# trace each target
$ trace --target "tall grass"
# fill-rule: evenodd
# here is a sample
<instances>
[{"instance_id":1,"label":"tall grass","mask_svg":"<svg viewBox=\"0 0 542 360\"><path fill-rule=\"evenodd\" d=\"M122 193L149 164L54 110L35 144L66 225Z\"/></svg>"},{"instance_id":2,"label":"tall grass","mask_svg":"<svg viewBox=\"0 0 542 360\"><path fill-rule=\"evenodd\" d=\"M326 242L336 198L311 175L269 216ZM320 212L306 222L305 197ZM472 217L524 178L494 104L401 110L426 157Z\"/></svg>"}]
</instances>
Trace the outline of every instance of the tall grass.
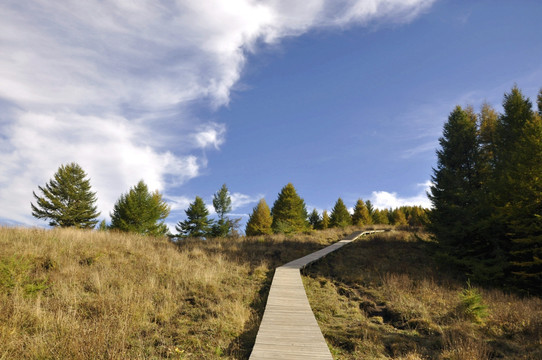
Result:
<instances>
[{"instance_id":1,"label":"tall grass","mask_svg":"<svg viewBox=\"0 0 542 360\"><path fill-rule=\"evenodd\" d=\"M465 285L466 280L448 268L436 262L432 256L432 245L425 234L402 231L374 235L370 240L355 242L317 262L305 270L304 280L311 304L325 336L336 359L447 359L462 360L505 359L542 359L542 299L534 297L523 298L497 290Z\"/></svg>"},{"instance_id":2,"label":"tall grass","mask_svg":"<svg viewBox=\"0 0 542 360\"><path fill-rule=\"evenodd\" d=\"M0 228L0 359L184 359L247 358L253 344L274 269L279 265L312 252L342 237L345 231L331 231L300 235L294 237L278 236L201 241L188 239L175 245L167 240L119 233L62 229L43 230L37 229Z\"/></svg>"}]
</instances>

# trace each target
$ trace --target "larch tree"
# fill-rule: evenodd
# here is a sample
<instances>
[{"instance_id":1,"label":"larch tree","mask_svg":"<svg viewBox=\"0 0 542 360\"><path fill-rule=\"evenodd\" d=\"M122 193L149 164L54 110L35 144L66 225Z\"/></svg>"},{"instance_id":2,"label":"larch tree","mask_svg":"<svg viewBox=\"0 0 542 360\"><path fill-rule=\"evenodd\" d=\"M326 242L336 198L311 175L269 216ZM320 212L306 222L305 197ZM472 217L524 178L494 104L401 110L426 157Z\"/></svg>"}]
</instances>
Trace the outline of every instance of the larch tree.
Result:
<instances>
[{"instance_id":1,"label":"larch tree","mask_svg":"<svg viewBox=\"0 0 542 360\"><path fill-rule=\"evenodd\" d=\"M186 221L179 221L176 227L180 237L184 237L205 238L211 235L212 220L208 218L209 212L205 205L204 201L198 196L196 196L195 201L191 203L185 212L187 217Z\"/></svg>"},{"instance_id":2,"label":"larch tree","mask_svg":"<svg viewBox=\"0 0 542 360\"><path fill-rule=\"evenodd\" d=\"M328 214L327 210L324 210L322 214L321 227L321 229L328 229L330 225L330 218Z\"/></svg>"},{"instance_id":3,"label":"larch tree","mask_svg":"<svg viewBox=\"0 0 542 360\"><path fill-rule=\"evenodd\" d=\"M343 228L348 226L352 224L351 216L342 199L338 198L332 210L330 217L330 227L338 227Z\"/></svg>"},{"instance_id":4,"label":"larch tree","mask_svg":"<svg viewBox=\"0 0 542 360\"><path fill-rule=\"evenodd\" d=\"M362 199L358 199L354 208L354 210L352 216L352 224L357 226L361 226L368 225L372 224L372 219L369 210L366 205L366 203L364 203Z\"/></svg>"},{"instance_id":5,"label":"larch tree","mask_svg":"<svg viewBox=\"0 0 542 360\"><path fill-rule=\"evenodd\" d=\"M77 163L70 163L66 165L61 165L53 177L44 187L38 186L41 196L36 195L35 191L33 193L36 203L31 203L32 215L39 219L49 219L49 226L85 228L85 229L94 228L98 222L99 213L95 204L97 200L96 193L91 190L90 181L82 168Z\"/></svg>"},{"instance_id":6,"label":"larch tree","mask_svg":"<svg viewBox=\"0 0 542 360\"><path fill-rule=\"evenodd\" d=\"M164 221L170 213L170 207L162 198L162 194L157 191L150 192L146 184L142 180L125 194L122 194L117 201L111 214L111 222L110 229L128 232L132 232L144 235L157 236L163 236L167 234L168 228Z\"/></svg>"},{"instance_id":7,"label":"larch tree","mask_svg":"<svg viewBox=\"0 0 542 360\"><path fill-rule=\"evenodd\" d=\"M271 227L272 223L272 218L270 210L265 200L262 198L254 209L248 221L246 226L245 233L248 236L254 236L271 234L273 232Z\"/></svg>"},{"instance_id":8,"label":"larch tree","mask_svg":"<svg viewBox=\"0 0 542 360\"><path fill-rule=\"evenodd\" d=\"M297 193L295 187L289 182L280 192L277 199L274 203L273 207L271 211L273 219L272 228L275 233L297 233L307 230L309 226L307 219L308 215L304 201Z\"/></svg>"}]
</instances>

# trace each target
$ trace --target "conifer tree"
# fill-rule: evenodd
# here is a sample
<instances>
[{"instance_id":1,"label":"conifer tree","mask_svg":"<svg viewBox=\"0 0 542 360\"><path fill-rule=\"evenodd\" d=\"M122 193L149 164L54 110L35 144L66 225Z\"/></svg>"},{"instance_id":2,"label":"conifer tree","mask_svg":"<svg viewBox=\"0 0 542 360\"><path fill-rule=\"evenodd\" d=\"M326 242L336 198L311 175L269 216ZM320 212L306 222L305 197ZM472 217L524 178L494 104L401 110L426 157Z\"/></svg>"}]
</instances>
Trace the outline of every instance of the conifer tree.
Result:
<instances>
[{"instance_id":1,"label":"conifer tree","mask_svg":"<svg viewBox=\"0 0 542 360\"><path fill-rule=\"evenodd\" d=\"M402 208L397 208L392 211L391 212L391 216L392 220L390 221L393 225L397 226L401 226L408 225L408 223L404 212Z\"/></svg>"},{"instance_id":2,"label":"conifer tree","mask_svg":"<svg viewBox=\"0 0 542 360\"><path fill-rule=\"evenodd\" d=\"M439 140L441 148L437 152L437 167L432 178L433 184L428 195L433 205L430 218L431 222L430 227L438 238L441 245L452 258L460 259L470 252L472 247L471 243L476 236L476 214L477 210L474 205L478 203L480 184L479 174L477 166L479 158L479 150L476 124L477 120L470 109L464 110L458 105L451 114L444 126L443 135Z\"/></svg>"},{"instance_id":3,"label":"conifer tree","mask_svg":"<svg viewBox=\"0 0 542 360\"><path fill-rule=\"evenodd\" d=\"M150 192L146 184L142 180L125 194L122 194L115 204L111 218L111 224L109 228L127 232L132 232L144 235L157 236L162 236L167 234L168 228L164 222L170 211L170 206L162 199L162 195L158 191Z\"/></svg>"},{"instance_id":4,"label":"conifer tree","mask_svg":"<svg viewBox=\"0 0 542 360\"><path fill-rule=\"evenodd\" d=\"M295 233L307 230L309 226L307 219L308 215L305 204L302 198L299 197L293 185L289 182L280 192L277 199L274 204L271 212L273 217L272 228L275 233Z\"/></svg>"},{"instance_id":5,"label":"conifer tree","mask_svg":"<svg viewBox=\"0 0 542 360\"><path fill-rule=\"evenodd\" d=\"M375 211L375 209L371 201L369 200L368 199L365 203L366 206L368 210L370 216L372 217Z\"/></svg>"},{"instance_id":6,"label":"conifer tree","mask_svg":"<svg viewBox=\"0 0 542 360\"><path fill-rule=\"evenodd\" d=\"M188 209L185 211L187 218L185 221L179 221L176 226L176 230L179 231L179 236L184 237L188 237L203 238L208 237L211 233L212 220L208 219L209 213L204 202L199 196L196 196L195 201L189 205Z\"/></svg>"},{"instance_id":7,"label":"conifer tree","mask_svg":"<svg viewBox=\"0 0 542 360\"><path fill-rule=\"evenodd\" d=\"M273 232L271 227L272 223L272 219L271 215L270 210L264 198L262 198L254 209L247 223L245 233L248 236L254 236L270 234Z\"/></svg>"},{"instance_id":8,"label":"conifer tree","mask_svg":"<svg viewBox=\"0 0 542 360\"><path fill-rule=\"evenodd\" d=\"M509 94L505 94L505 98L503 103L504 113L500 116L497 127L497 139L495 173L492 191L495 206L492 226L500 231L498 235L499 245L510 260L510 270L514 276L513 286L517 286L538 294L542 293L542 236L542 221L541 217L542 201L542 135L542 122L539 116L533 112L531 102L521 92L518 88L514 87Z\"/></svg>"},{"instance_id":9,"label":"conifer tree","mask_svg":"<svg viewBox=\"0 0 542 360\"><path fill-rule=\"evenodd\" d=\"M225 237L229 235L232 231L233 222L225 216L232 210L231 202L232 203L227 186L224 184L218 192L214 194L213 199L213 205L216 212L218 216L218 221L212 225L212 232L213 236L218 237ZM236 219L237 223L240 219Z\"/></svg>"},{"instance_id":10,"label":"conifer tree","mask_svg":"<svg viewBox=\"0 0 542 360\"><path fill-rule=\"evenodd\" d=\"M98 221L99 212L97 212L96 201L96 193L91 191L90 181L82 168L77 163L71 163L66 165L61 165L53 177L44 187L38 186L42 194L41 197L32 192L37 204L31 203L32 215L39 219L49 219L49 226L85 228L94 228Z\"/></svg>"},{"instance_id":11,"label":"conifer tree","mask_svg":"<svg viewBox=\"0 0 542 360\"><path fill-rule=\"evenodd\" d=\"M312 227L314 229L320 229L321 223L320 215L316 209L313 209L313 210L309 216L309 223Z\"/></svg>"},{"instance_id":12,"label":"conifer tree","mask_svg":"<svg viewBox=\"0 0 542 360\"><path fill-rule=\"evenodd\" d=\"M355 206L354 211L352 215L352 224L358 226L360 226L372 224L372 219L370 215L369 211L366 205L363 201L362 199L358 199L358 200Z\"/></svg>"},{"instance_id":13,"label":"conifer tree","mask_svg":"<svg viewBox=\"0 0 542 360\"><path fill-rule=\"evenodd\" d=\"M330 218L328 214L327 210L324 210L322 214L321 227L321 229L328 229L330 225Z\"/></svg>"},{"instance_id":14,"label":"conifer tree","mask_svg":"<svg viewBox=\"0 0 542 360\"><path fill-rule=\"evenodd\" d=\"M330 218L330 227L339 227L343 228L351 225L351 216L342 199L338 198L331 213Z\"/></svg>"},{"instance_id":15,"label":"conifer tree","mask_svg":"<svg viewBox=\"0 0 542 360\"><path fill-rule=\"evenodd\" d=\"M375 209L372 218L373 224L389 225L389 222L388 216L386 210L383 210Z\"/></svg>"}]
</instances>

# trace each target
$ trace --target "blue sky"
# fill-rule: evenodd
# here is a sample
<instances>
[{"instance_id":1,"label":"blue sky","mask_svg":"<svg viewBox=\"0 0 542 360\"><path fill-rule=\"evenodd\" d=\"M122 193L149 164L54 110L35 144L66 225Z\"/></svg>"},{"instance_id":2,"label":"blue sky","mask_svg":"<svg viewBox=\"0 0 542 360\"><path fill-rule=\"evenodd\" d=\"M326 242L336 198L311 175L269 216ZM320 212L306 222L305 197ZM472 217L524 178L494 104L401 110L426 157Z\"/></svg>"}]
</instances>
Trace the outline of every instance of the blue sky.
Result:
<instances>
[{"instance_id":1,"label":"blue sky","mask_svg":"<svg viewBox=\"0 0 542 360\"><path fill-rule=\"evenodd\" d=\"M4 224L46 225L30 216L31 193L50 179L61 163L76 161L89 173L103 218L107 218L118 196L142 179L163 193L173 209L168 221L171 226L184 218L184 210L197 194L210 204L213 195L225 182L234 196L234 214L247 216L262 196L271 206L283 185L292 182L310 209L330 210L339 195L351 207L358 198L369 199L380 208L408 204L430 205L424 193L436 162L435 152L444 121L455 105L473 105L477 110L485 100L499 110L503 95L516 83L532 100L542 85L542 3L534 0L498 1L405 0L221 1L66 1L59 3L37 1L6 1L0 4L0 216Z\"/></svg>"}]
</instances>

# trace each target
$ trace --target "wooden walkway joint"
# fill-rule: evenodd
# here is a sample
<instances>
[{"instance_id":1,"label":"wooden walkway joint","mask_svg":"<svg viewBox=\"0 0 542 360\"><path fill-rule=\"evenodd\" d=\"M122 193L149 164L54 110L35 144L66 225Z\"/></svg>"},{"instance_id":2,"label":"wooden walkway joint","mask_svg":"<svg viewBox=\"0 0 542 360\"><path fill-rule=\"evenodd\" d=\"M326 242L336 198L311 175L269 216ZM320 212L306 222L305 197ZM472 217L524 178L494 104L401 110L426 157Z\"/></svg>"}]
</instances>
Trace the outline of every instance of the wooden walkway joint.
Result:
<instances>
[{"instance_id":1,"label":"wooden walkway joint","mask_svg":"<svg viewBox=\"0 0 542 360\"><path fill-rule=\"evenodd\" d=\"M262 321L256 339L250 360L271 359L315 359L321 359L332 360L332 356L322 334L307 298L300 273L300 269L328 254L355 240L361 236L384 231L384 230L363 231L355 232L346 238L325 248L279 267L275 271Z\"/></svg>"}]
</instances>

